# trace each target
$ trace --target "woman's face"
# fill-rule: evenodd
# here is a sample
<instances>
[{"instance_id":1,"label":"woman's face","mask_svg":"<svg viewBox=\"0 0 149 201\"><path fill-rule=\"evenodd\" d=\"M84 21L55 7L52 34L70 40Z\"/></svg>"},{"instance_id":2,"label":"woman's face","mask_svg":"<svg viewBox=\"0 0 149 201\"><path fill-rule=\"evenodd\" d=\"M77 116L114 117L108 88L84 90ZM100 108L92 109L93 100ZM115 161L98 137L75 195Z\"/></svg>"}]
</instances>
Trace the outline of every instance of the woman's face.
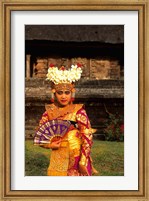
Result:
<instances>
[{"instance_id":1,"label":"woman's face","mask_svg":"<svg viewBox=\"0 0 149 201\"><path fill-rule=\"evenodd\" d=\"M58 90L60 91L56 91L55 94L56 98L58 102L61 106L65 106L69 104L71 100L71 91L67 90Z\"/></svg>"}]
</instances>

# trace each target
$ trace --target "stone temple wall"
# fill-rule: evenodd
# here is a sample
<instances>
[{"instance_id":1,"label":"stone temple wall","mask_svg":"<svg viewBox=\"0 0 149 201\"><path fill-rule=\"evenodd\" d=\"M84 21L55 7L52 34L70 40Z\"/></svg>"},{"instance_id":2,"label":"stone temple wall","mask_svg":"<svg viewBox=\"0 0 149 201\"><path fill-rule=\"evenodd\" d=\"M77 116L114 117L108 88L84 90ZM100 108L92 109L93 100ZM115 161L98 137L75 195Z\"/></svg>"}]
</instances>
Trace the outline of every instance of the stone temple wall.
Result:
<instances>
[{"instance_id":1,"label":"stone temple wall","mask_svg":"<svg viewBox=\"0 0 149 201\"><path fill-rule=\"evenodd\" d=\"M105 105L106 107L110 113L114 113L112 114L118 113L123 116L124 114L124 104L123 99L101 99L103 98L96 100L96 103L93 99L88 102L80 99L81 100L77 100L73 103L83 103L85 106L86 111L91 123L92 127L97 129L97 131L94 135L94 137L96 137L100 139L104 136L103 134L103 130L105 127L105 122L107 119L107 114L105 109ZM26 139L33 139L34 133L35 135L35 130L37 127L42 114L44 113L45 109L45 103L50 103L50 101L46 101L41 102L38 102L34 103L26 104L25 111L25 135Z\"/></svg>"},{"instance_id":2,"label":"stone temple wall","mask_svg":"<svg viewBox=\"0 0 149 201\"><path fill-rule=\"evenodd\" d=\"M45 109L45 104L50 103L50 88L49 83L45 81L46 73L51 62L60 68L63 64L68 69L72 64L81 63L83 71L81 80L76 84L76 98L75 103L83 103L85 107L93 127L98 129L97 134L102 134L105 120L107 117L105 106L108 108L109 112L118 112L124 116L124 26L119 25L83 26L79 26L75 25L71 26L57 25L48 26L32 25L26 25L25 28L25 78L25 128L26 138L30 138L32 139L40 118Z\"/></svg>"},{"instance_id":3,"label":"stone temple wall","mask_svg":"<svg viewBox=\"0 0 149 201\"><path fill-rule=\"evenodd\" d=\"M110 111L117 112L117 111L123 115L124 113L124 73L123 62L120 61L119 58L103 57L98 58L98 57L68 57L49 56L45 55L41 56L35 55L26 55L26 68L25 91L25 98L26 102L25 107L25 118L26 138L32 139L34 135L35 129L38 125L41 116L45 109L45 104L50 103L50 87L49 82L45 80L47 71L50 64L52 63L59 67L63 65L68 68L73 64L77 63L81 63L83 72L81 80L76 84L76 99L75 103L81 103L85 104L86 109L92 125L92 127L97 128L97 133L95 136L102 136L104 126L104 122L107 117L104 106L105 104L109 109Z\"/></svg>"},{"instance_id":4,"label":"stone temple wall","mask_svg":"<svg viewBox=\"0 0 149 201\"><path fill-rule=\"evenodd\" d=\"M91 122L92 127L97 129L95 136L103 136L104 123L107 118L107 115L105 107L109 110L108 111L115 114L117 112L122 115L124 115L124 80L80 80L76 86L76 98L74 103L83 103ZM29 78L31 79L26 79L25 94L26 95L25 100L25 118L26 138L32 139L34 135L36 126L37 127L42 114L45 110L45 104L50 104L50 87L48 82L43 78Z\"/></svg>"}]
</instances>

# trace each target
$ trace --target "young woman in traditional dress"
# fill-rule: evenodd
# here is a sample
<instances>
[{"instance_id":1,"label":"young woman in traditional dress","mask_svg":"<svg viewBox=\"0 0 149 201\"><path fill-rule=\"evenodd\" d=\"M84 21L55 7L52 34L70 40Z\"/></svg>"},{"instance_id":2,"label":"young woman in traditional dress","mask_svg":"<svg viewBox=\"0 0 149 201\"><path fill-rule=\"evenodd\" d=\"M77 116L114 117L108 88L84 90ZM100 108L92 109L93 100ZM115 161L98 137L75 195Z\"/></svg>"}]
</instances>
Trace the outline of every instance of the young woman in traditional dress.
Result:
<instances>
[{"instance_id":1,"label":"young woman in traditional dress","mask_svg":"<svg viewBox=\"0 0 149 201\"><path fill-rule=\"evenodd\" d=\"M43 115L39 123L39 126L35 134L34 143L46 148L52 149L50 157L50 163L47 172L47 176L90 176L94 173L97 171L93 168L91 156L91 152L93 133L89 119L85 110L83 104L73 104L75 92L75 87L74 83L80 79L82 71L80 64L71 66L71 69L67 70L63 67L59 69L51 64L48 70L47 78L51 83L51 98L52 104L46 105L46 110Z\"/></svg>"}]
</instances>

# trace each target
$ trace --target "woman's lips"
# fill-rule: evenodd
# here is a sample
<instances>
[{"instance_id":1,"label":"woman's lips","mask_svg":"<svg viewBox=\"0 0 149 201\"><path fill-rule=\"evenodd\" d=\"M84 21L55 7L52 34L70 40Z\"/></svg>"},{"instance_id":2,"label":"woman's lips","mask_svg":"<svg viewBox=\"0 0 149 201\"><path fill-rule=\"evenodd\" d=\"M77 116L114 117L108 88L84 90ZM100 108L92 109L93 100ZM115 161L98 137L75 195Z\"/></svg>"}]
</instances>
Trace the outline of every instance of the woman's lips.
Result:
<instances>
[{"instance_id":1,"label":"woman's lips","mask_svg":"<svg viewBox=\"0 0 149 201\"><path fill-rule=\"evenodd\" d=\"M63 103L68 101L66 100L61 100L62 103L63 101Z\"/></svg>"}]
</instances>

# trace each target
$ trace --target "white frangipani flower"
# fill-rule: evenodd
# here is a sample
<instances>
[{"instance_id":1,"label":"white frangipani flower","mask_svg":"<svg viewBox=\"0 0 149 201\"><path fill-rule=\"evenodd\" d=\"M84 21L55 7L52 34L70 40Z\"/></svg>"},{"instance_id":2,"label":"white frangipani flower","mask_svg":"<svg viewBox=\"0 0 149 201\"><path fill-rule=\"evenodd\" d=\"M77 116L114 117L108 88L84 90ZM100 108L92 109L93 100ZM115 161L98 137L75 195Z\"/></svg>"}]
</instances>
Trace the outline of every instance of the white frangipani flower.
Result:
<instances>
[{"instance_id":1,"label":"white frangipani flower","mask_svg":"<svg viewBox=\"0 0 149 201\"><path fill-rule=\"evenodd\" d=\"M76 65L72 65L70 69L66 70L64 69L60 69L60 71L57 67L51 66L53 67L49 67L48 72L46 76L47 77L46 79L51 81L55 84L64 83L70 83L78 81L81 77L82 70L80 66L79 67Z\"/></svg>"}]
</instances>

